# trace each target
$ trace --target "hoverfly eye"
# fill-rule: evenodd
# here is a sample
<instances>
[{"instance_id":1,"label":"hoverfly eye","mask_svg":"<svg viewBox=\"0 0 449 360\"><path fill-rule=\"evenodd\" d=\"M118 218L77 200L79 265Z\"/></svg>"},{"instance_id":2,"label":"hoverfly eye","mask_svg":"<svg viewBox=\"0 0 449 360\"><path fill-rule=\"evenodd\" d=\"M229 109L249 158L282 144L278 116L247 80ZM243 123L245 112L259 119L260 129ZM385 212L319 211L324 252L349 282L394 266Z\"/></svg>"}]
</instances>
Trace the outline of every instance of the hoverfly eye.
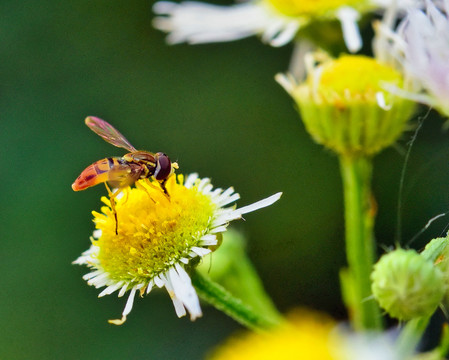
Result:
<instances>
[{"instance_id":1,"label":"hoverfly eye","mask_svg":"<svg viewBox=\"0 0 449 360\"><path fill-rule=\"evenodd\" d=\"M156 168L154 173L154 177L158 180L163 180L167 178L170 174L172 170L171 162L169 158L166 154L160 152L156 154L158 155Z\"/></svg>"}]
</instances>

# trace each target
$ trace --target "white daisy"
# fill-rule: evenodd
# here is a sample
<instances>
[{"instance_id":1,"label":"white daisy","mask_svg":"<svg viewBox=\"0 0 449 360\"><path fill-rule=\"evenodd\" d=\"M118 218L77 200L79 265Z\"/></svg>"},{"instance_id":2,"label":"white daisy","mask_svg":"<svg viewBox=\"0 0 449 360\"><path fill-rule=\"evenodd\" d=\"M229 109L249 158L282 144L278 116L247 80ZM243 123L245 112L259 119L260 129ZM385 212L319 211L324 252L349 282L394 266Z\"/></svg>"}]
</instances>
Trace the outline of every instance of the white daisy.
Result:
<instances>
[{"instance_id":1,"label":"white daisy","mask_svg":"<svg viewBox=\"0 0 449 360\"><path fill-rule=\"evenodd\" d=\"M168 33L167 41L171 44L181 43L185 42L191 44L232 41L255 35L260 35L263 41L275 47L282 46L293 40L300 29L315 21L336 20L341 22L344 41L349 51L356 52L361 49L362 43L358 23L362 15L371 11L380 10L390 6L393 0L284 0L252 0L229 6L219 6L205 3L189 1L178 3L163 1L157 2L152 9L158 16L154 20L153 24L157 28ZM402 9L413 3L421 3L421 0L398 0L398 6Z\"/></svg>"},{"instance_id":2,"label":"white daisy","mask_svg":"<svg viewBox=\"0 0 449 360\"><path fill-rule=\"evenodd\" d=\"M152 290L154 286L165 287L173 302L178 317L184 316L188 310L192 321L202 315L198 297L189 276L189 271L197 264L199 259L213 251L219 244L219 234L225 231L230 221L239 219L245 214L273 204L280 198L281 192L250 205L240 208L228 205L239 199L239 194L235 193L232 187L225 190L214 189L208 178L199 179L197 174L190 174L185 181L182 175L170 177L166 185L169 198L159 189L146 180L137 181L136 188L128 188L123 191L123 196L116 200L116 209L118 225L118 235L115 230L116 226L115 218L107 198L101 200L107 205L101 208L102 213L93 212L96 229L91 240L93 245L73 263L87 266L92 270L83 277L89 284L99 288L105 287L98 297L111 294L117 291L119 297L130 291L121 319L109 321L118 325L123 323L130 312L137 292L142 296Z\"/></svg>"}]
</instances>

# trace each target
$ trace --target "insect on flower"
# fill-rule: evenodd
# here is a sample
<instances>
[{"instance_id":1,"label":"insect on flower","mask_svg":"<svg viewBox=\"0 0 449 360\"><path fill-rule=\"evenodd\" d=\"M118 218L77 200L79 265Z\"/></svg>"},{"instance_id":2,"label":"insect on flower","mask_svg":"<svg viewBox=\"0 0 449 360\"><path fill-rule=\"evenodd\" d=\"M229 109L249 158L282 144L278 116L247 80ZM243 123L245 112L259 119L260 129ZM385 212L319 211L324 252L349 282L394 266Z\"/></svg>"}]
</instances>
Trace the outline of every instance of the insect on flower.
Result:
<instances>
[{"instance_id":1,"label":"insect on flower","mask_svg":"<svg viewBox=\"0 0 449 360\"><path fill-rule=\"evenodd\" d=\"M99 160L87 167L78 177L72 185L72 189L75 191L83 190L104 182L108 191L112 207L116 221L116 234L117 232L117 217L114 198L120 193L122 189L132 185L139 179L147 179L151 178L159 183L161 188L166 195L169 196L165 184L167 180L174 172L178 167L177 162L172 163L167 155L161 152L153 153L145 151L140 151L133 147L125 137L116 129L112 125L99 118L90 116L85 119L86 125L99 136L112 145L128 150L130 152L121 157L110 157ZM116 190L112 193L107 184Z\"/></svg>"}]
</instances>

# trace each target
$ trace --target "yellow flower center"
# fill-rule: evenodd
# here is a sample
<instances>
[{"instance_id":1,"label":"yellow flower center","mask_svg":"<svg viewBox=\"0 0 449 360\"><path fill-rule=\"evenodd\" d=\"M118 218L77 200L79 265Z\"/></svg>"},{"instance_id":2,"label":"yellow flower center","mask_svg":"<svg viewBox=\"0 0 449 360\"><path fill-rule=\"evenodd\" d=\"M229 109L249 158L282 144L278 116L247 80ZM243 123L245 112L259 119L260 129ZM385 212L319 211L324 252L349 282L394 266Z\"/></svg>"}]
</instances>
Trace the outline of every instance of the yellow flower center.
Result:
<instances>
[{"instance_id":1,"label":"yellow flower center","mask_svg":"<svg viewBox=\"0 0 449 360\"><path fill-rule=\"evenodd\" d=\"M112 280L146 283L159 274L165 272L173 264L179 262L181 258L189 258L192 247L197 246L201 238L209 229L216 206L209 197L200 192L197 187L187 188L183 185L183 176L178 174L178 183L173 175L166 183L169 199L155 183L151 183L147 180L141 180L136 183L136 188L127 188L123 190L123 196L116 200L116 208L118 223L118 234L115 233L116 225L115 218L110 206L110 201L106 198L101 199L107 206L102 207L102 213L93 212L96 228L102 230L102 236L93 243L99 247L98 259L102 267Z\"/></svg>"},{"instance_id":2,"label":"yellow flower center","mask_svg":"<svg viewBox=\"0 0 449 360\"><path fill-rule=\"evenodd\" d=\"M319 65L319 71L315 71L309 75L305 83L297 87L298 97L303 97L305 92L312 96L317 103L322 102L341 108L348 104L361 102L366 103L377 103L376 94L381 92L387 102L394 96L386 91L382 87L387 83L402 88L403 82L401 74L393 68L387 65L383 64L372 58L359 55L344 55L337 59L333 60L329 60Z\"/></svg>"},{"instance_id":3,"label":"yellow flower center","mask_svg":"<svg viewBox=\"0 0 449 360\"><path fill-rule=\"evenodd\" d=\"M402 86L402 78L401 74L391 67L380 63L373 58L362 56L343 56L338 59L323 66L323 70L320 81L320 90L324 92L331 91L342 97L346 96L348 91L354 96L368 97L373 97L378 91L383 91L381 82L393 83L398 86Z\"/></svg>"},{"instance_id":4,"label":"yellow flower center","mask_svg":"<svg viewBox=\"0 0 449 360\"><path fill-rule=\"evenodd\" d=\"M342 6L349 6L358 9L363 6L368 2L364 0L267 0L271 5L281 13L288 16L320 17L331 17L335 18L335 11Z\"/></svg>"}]
</instances>

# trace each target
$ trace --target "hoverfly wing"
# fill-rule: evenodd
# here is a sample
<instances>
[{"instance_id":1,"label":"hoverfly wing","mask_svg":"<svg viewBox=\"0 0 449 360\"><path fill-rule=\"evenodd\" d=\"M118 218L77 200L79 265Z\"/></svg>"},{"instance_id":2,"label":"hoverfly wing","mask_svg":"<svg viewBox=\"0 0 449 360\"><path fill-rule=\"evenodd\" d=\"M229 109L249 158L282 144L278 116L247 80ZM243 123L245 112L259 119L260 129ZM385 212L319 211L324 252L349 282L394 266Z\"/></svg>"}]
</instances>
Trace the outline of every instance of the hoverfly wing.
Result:
<instances>
[{"instance_id":1,"label":"hoverfly wing","mask_svg":"<svg viewBox=\"0 0 449 360\"><path fill-rule=\"evenodd\" d=\"M108 174L108 178L107 183L113 188L118 188L122 189L135 183L139 178L142 172L142 167L135 164L131 164L116 164L109 170Z\"/></svg>"},{"instance_id":2,"label":"hoverfly wing","mask_svg":"<svg viewBox=\"0 0 449 360\"><path fill-rule=\"evenodd\" d=\"M107 122L97 117L90 116L85 119L86 125L93 131L102 138L109 143L115 146L123 148L131 152L137 151L129 142L120 132Z\"/></svg>"}]
</instances>

